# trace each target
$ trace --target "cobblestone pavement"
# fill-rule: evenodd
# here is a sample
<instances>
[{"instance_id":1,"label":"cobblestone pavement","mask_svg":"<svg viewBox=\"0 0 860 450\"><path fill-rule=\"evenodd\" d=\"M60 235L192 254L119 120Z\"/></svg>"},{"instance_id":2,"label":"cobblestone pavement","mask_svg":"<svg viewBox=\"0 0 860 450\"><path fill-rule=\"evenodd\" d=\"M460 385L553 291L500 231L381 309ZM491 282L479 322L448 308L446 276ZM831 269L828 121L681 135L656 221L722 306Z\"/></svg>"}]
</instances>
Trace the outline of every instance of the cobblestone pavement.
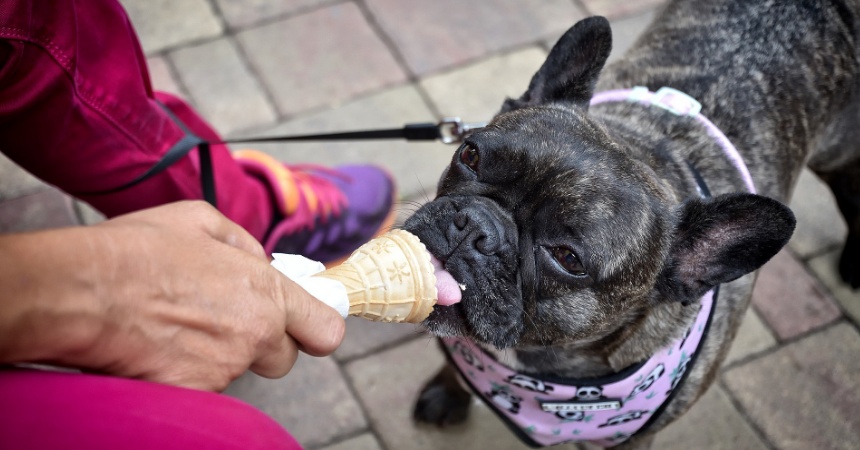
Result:
<instances>
[{"instance_id":1,"label":"cobblestone pavement","mask_svg":"<svg viewBox=\"0 0 860 450\"><path fill-rule=\"evenodd\" d=\"M477 121L491 117L505 96L519 96L558 35L580 18L599 13L611 19L615 36L614 58L631 44L661 4L661 0L462 0L122 0L139 32L157 88L179 94L190 101L225 135L324 131L396 126L454 116ZM753 302L719 380L691 412L660 434L654 448L683 449L792 449L857 448L860 437L860 296L839 282L833 267L846 229L829 192L812 173L803 172L792 205L800 224L789 246L761 270ZM248 374L237 380L226 392L258 407L289 429L309 449L526 449L484 406L476 404L467 424L445 431L413 424L409 414L418 389L444 360L432 340L410 325L388 325L349 319L345 342L332 357L302 357L289 377L270 381ZM454 149L441 144L375 143L263 145L259 148L289 162L341 163L370 161L388 167L396 176L402 195L399 206L403 216L427 198ZM5 159L0 159L0 231L18 231L101 221L98 213L27 174Z\"/></svg>"}]
</instances>

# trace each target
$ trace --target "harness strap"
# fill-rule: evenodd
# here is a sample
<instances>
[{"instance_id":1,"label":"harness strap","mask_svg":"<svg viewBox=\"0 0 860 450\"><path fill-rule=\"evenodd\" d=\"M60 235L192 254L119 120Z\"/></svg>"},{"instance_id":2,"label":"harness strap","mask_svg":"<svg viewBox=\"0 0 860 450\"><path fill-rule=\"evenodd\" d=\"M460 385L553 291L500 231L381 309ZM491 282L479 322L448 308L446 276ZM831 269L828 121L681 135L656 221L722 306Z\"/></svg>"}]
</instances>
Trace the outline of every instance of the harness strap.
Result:
<instances>
[{"instance_id":1,"label":"harness strap","mask_svg":"<svg viewBox=\"0 0 860 450\"><path fill-rule=\"evenodd\" d=\"M743 159L735 147L722 131L706 117L700 113L702 108L701 104L696 100L683 92L667 87L662 87L655 93L642 86L638 86L632 89L624 89L605 91L595 94L591 101L591 105L613 102L632 102L659 107L679 116L689 116L703 125L708 133L720 146L732 165L740 174L749 192L755 194L756 190L751 176Z\"/></svg>"}]
</instances>

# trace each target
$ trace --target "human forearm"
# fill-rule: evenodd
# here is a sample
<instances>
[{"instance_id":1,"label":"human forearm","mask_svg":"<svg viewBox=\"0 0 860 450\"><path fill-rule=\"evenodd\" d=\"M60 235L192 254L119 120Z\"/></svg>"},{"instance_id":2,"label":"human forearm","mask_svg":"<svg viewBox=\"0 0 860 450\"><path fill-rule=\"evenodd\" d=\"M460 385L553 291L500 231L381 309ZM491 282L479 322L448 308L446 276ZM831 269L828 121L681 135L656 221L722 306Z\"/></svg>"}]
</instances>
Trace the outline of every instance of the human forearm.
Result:
<instances>
[{"instance_id":1,"label":"human forearm","mask_svg":"<svg viewBox=\"0 0 860 450\"><path fill-rule=\"evenodd\" d=\"M262 376L281 377L292 367L299 349L317 356L334 351L343 336L344 322L337 312L314 298L271 267L261 246L246 231L203 202L182 202L123 216L92 226L0 238L0 288L4 289L4 299L0 306L0 362L27 361L51 362L114 374L203 389L218 390L249 368Z\"/></svg>"},{"instance_id":2,"label":"human forearm","mask_svg":"<svg viewBox=\"0 0 860 450\"><path fill-rule=\"evenodd\" d=\"M100 333L102 310L95 294L97 288L91 231L81 227L0 236L0 286L3 292L0 298L0 361L5 363L26 361L63 362L90 346Z\"/></svg>"}]
</instances>

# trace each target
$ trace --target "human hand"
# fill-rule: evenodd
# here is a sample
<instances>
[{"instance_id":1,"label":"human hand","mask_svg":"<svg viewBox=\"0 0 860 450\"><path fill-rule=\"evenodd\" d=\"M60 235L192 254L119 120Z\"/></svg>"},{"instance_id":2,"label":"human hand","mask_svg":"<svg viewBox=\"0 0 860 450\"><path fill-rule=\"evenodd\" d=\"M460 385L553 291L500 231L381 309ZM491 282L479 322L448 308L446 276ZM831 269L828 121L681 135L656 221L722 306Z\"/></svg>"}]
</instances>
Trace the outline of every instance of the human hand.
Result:
<instances>
[{"instance_id":1,"label":"human hand","mask_svg":"<svg viewBox=\"0 0 860 450\"><path fill-rule=\"evenodd\" d=\"M206 390L220 391L247 369L266 377L281 377L291 369L300 350L316 356L328 355L338 346L343 336L345 324L339 314L313 297L271 267L261 246L243 229L203 202L181 202L122 216L91 227L70 229L77 232L63 239L76 239L76 261L60 271L74 270L74 274L59 273L59 281L70 275L91 285L90 297L77 323L84 327L71 342L79 343L60 352L46 354L38 358L117 375Z\"/></svg>"}]
</instances>

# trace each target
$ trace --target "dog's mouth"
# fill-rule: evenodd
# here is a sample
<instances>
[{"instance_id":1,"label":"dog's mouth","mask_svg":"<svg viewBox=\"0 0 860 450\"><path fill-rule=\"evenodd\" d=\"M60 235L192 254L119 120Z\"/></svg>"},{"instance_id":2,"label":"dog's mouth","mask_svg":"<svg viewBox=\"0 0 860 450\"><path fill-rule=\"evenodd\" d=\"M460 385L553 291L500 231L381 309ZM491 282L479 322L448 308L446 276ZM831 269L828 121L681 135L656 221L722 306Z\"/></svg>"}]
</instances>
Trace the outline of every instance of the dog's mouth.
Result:
<instances>
[{"instance_id":1,"label":"dog's mouth","mask_svg":"<svg viewBox=\"0 0 860 450\"><path fill-rule=\"evenodd\" d=\"M444 268L444 263L431 254L431 262L435 268L434 273L436 278L437 298L436 304L440 306L450 306L460 302L462 298L462 294L463 286L457 283L453 276Z\"/></svg>"},{"instance_id":2,"label":"dog's mouth","mask_svg":"<svg viewBox=\"0 0 860 450\"><path fill-rule=\"evenodd\" d=\"M434 270L434 274L436 279L437 301L430 315L422 323L427 332L438 337L464 336L469 334L463 300L465 285L460 283L445 267L446 260L435 257L434 252L429 252Z\"/></svg>"}]
</instances>

